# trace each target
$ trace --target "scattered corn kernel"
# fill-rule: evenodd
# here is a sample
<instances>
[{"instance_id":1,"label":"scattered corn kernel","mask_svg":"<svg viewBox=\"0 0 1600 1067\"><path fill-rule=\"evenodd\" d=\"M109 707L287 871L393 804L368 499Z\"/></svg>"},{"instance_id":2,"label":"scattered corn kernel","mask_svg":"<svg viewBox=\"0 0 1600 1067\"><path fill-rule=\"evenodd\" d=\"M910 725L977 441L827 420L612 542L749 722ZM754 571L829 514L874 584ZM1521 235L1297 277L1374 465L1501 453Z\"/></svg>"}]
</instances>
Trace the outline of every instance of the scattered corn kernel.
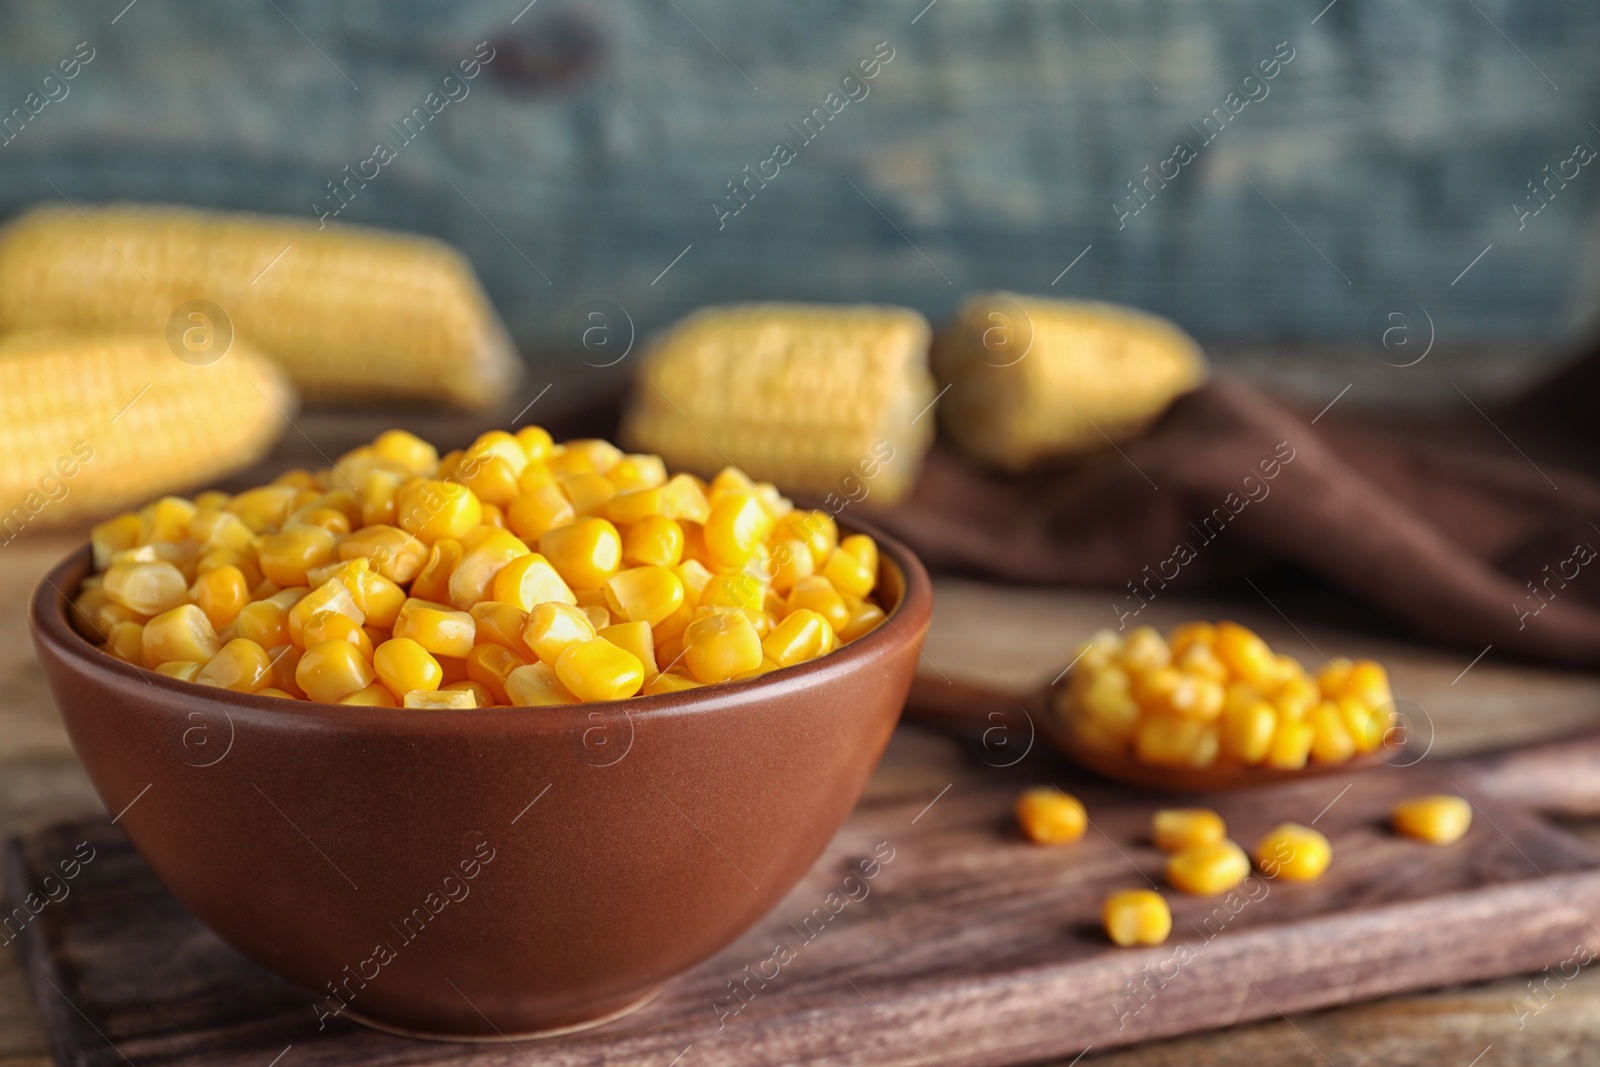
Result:
<instances>
[{"instance_id":1,"label":"scattered corn kernel","mask_svg":"<svg viewBox=\"0 0 1600 1067\"><path fill-rule=\"evenodd\" d=\"M1119 891L1106 899L1102 911L1103 924L1109 940L1120 946L1162 944L1170 934L1172 923L1171 910L1164 897L1151 889Z\"/></svg>"},{"instance_id":2,"label":"scattered corn kernel","mask_svg":"<svg viewBox=\"0 0 1600 1067\"><path fill-rule=\"evenodd\" d=\"M1157 848L1167 852L1177 852L1196 846L1214 844L1226 840L1226 826L1220 815L1210 809L1195 808L1191 809L1162 809L1155 813L1152 820L1152 840Z\"/></svg>"},{"instance_id":3,"label":"scattered corn kernel","mask_svg":"<svg viewBox=\"0 0 1600 1067\"><path fill-rule=\"evenodd\" d=\"M1470 827L1473 813L1471 804L1462 797L1451 795L1425 795L1406 799L1396 804L1392 814L1392 824L1395 831L1418 840L1438 845L1448 845L1460 839Z\"/></svg>"},{"instance_id":4,"label":"scattered corn kernel","mask_svg":"<svg viewBox=\"0 0 1600 1067\"><path fill-rule=\"evenodd\" d=\"M1083 804L1076 798L1051 787L1038 787L1026 791L1018 799L1015 806L1015 814L1024 833L1036 844L1051 845L1070 843L1081 838L1087 827L1087 815Z\"/></svg>"},{"instance_id":5,"label":"scattered corn kernel","mask_svg":"<svg viewBox=\"0 0 1600 1067\"><path fill-rule=\"evenodd\" d=\"M1174 854L1169 858L1166 869L1168 881L1180 891L1196 895L1216 895L1233 888L1243 882L1250 872L1251 862L1240 846L1230 840L1194 846Z\"/></svg>"},{"instance_id":6,"label":"scattered corn kernel","mask_svg":"<svg viewBox=\"0 0 1600 1067\"><path fill-rule=\"evenodd\" d=\"M1312 828L1294 823L1284 823L1275 828L1260 840L1255 849L1255 861L1258 868L1267 877L1296 881L1310 881L1320 877L1331 861L1331 847L1326 837Z\"/></svg>"}]
</instances>

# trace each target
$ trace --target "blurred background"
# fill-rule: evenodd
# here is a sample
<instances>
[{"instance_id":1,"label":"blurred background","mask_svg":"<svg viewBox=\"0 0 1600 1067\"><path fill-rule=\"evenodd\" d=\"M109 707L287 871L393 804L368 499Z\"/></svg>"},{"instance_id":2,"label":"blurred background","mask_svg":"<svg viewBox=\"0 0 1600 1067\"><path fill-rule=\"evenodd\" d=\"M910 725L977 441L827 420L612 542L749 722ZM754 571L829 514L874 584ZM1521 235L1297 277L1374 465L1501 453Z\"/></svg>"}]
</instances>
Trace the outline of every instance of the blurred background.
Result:
<instances>
[{"instance_id":1,"label":"blurred background","mask_svg":"<svg viewBox=\"0 0 1600 1067\"><path fill-rule=\"evenodd\" d=\"M1449 382L1502 393L1540 374L1594 309L1597 287L1596 179L1573 156L1578 144L1600 145L1600 7L1582 0L1199 2L821 0L778 7L706 0L372 3L15 0L0 9L0 217L41 201L159 200L363 223L434 234L465 250L526 356L573 356L586 301L614 302L642 335L705 303L754 298L895 302L942 320L972 288L1097 297L1159 311L1196 335L1214 359L1317 399L1360 374L1351 404L1462 404ZM1423 308L1440 344L1434 359L1402 377L1371 358L1385 308ZM490 59L433 114L444 77L473 56ZM381 143L395 151L376 177L335 190ZM73 80L43 83L73 56L90 57ZM873 56L888 57L871 80L840 81ZM794 150L786 164L767 163L780 141ZM1278 58L1282 65L1266 80L1257 65ZM1194 158L1171 162L1180 142Z\"/></svg>"}]
</instances>

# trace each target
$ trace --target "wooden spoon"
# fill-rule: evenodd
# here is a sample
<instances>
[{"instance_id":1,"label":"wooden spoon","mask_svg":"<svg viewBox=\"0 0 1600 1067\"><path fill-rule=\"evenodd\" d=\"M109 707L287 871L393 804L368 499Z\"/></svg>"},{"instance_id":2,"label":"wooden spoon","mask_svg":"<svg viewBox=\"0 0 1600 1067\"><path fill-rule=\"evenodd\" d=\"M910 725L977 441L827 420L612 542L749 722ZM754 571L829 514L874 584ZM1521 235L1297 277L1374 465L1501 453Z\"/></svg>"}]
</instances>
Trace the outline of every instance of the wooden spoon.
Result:
<instances>
[{"instance_id":1,"label":"wooden spoon","mask_svg":"<svg viewBox=\"0 0 1600 1067\"><path fill-rule=\"evenodd\" d=\"M1019 762L1040 736L1080 766L1110 780L1148 789L1181 792L1213 792L1252 788L1325 775L1344 774L1381 764L1400 747L1386 734L1384 748L1334 764L1309 764L1300 770L1222 764L1206 767L1161 766L1144 763L1131 757L1086 746L1078 742L1054 708L1055 695L1065 686L1061 678L1028 695L1012 695L920 674L914 680L904 714L910 718L977 741L992 758L984 760L997 767Z\"/></svg>"}]
</instances>

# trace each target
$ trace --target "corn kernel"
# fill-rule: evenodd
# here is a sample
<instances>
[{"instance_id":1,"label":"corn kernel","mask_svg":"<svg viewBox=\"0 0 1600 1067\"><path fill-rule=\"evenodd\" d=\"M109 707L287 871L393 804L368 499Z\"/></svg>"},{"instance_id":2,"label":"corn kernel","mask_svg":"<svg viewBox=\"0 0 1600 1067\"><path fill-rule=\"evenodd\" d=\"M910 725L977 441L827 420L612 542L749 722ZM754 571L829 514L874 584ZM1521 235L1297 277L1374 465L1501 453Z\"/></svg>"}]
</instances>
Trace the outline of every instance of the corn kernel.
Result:
<instances>
[{"instance_id":1,"label":"corn kernel","mask_svg":"<svg viewBox=\"0 0 1600 1067\"><path fill-rule=\"evenodd\" d=\"M206 572L197 578L190 592L196 603L215 627L222 627L232 622L249 602L249 590L244 574L235 566L222 566Z\"/></svg>"},{"instance_id":2,"label":"corn kernel","mask_svg":"<svg viewBox=\"0 0 1600 1067\"><path fill-rule=\"evenodd\" d=\"M1147 715L1140 720L1135 736L1135 747L1139 760L1148 763L1171 766L1205 766L1214 761L1220 746L1220 738L1216 726L1185 717L1162 715Z\"/></svg>"},{"instance_id":3,"label":"corn kernel","mask_svg":"<svg viewBox=\"0 0 1600 1067\"><path fill-rule=\"evenodd\" d=\"M530 657L499 644L486 643L475 645L466 658L466 668L468 679L485 687L495 703L510 703L505 684L511 672L530 663Z\"/></svg>"},{"instance_id":4,"label":"corn kernel","mask_svg":"<svg viewBox=\"0 0 1600 1067\"><path fill-rule=\"evenodd\" d=\"M111 558L114 554L138 546L141 529L141 523L137 514L125 513L93 526L90 536L94 565L98 571L103 571L110 566Z\"/></svg>"},{"instance_id":5,"label":"corn kernel","mask_svg":"<svg viewBox=\"0 0 1600 1067\"><path fill-rule=\"evenodd\" d=\"M141 636L141 656L145 666L155 667L169 660L181 660L206 662L218 653L220 646L215 630L203 611L193 604L186 604L154 616L143 628Z\"/></svg>"},{"instance_id":6,"label":"corn kernel","mask_svg":"<svg viewBox=\"0 0 1600 1067\"><path fill-rule=\"evenodd\" d=\"M301 631L301 643L308 648L323 641L341 640L355 644L365 658L370 659L375 649L370 636L364 628L347 615L331 611L314 614L306 622Z\"/></svg>"},{"instance_id":7,"label":"corn kernel","mask_svg":"<svg viewBox=\"0 0 1600 1067\"><path fill-rule=\"evenodd\" d=\"M652 565L675 568L682 560L684 545L683 529L676 520L653 514L641 518L628 527L623 536L623 562L632 565Z\"/></svg>"},{"instance_id":8,"label":"corn kernel","mask_svg":"<svg viewBox=\"0 0 1600 1067\"><path fill-rule=\"evenodd\" d=\"M1158 810L1152 818L1152 840L1157 848L1169 852L1177 852L1191 847L1214 844L1226 840L1226 824L1216 812L1203 808Z\"/></svg>"},{"instance_id":9,"label":"corn kernel","mask_svg":"<svg viewBox=\"0 0 1600 1067\"><path fill-rule=\"evenodd\" d=\"M764 657L771 660L777 667L788 667L816 657L825 651L829 643L831 627L821 615L808 609L800 609L790 614L769 633L762 643Z\"/></svg>"},{"instance_id":10,"label":"corn kernel","mask_svg":"<svg viewBox=\"0 0 1600 1067\"><path fill-rule=\"evenodd\" d=\"M336 703L345 697L372 684L375 676L372 668L355 645L347 641L331 640L316 645L306 650L296 666L295 681L311 700L326 703Z\"/></svg>"},{"instance_id":11,"label":"corn kernel","mask_svg":"<svg viewBox=\"0 0 1600 1067\"><path fill-rule=\"evenodd\" d=\"M154 616L183 604L187 597L188 583L180 570L169 562L161 561L117 563L107 569L102 587L107 597L114 603L145 616Z\"/></svg>"},{"instance_id":12,"label":"corn kernel","mask_svg":"<svg viewBox=\"0 0 1600 1067\"><path fill-rule=\"evenodd\" d=\"M551 601L572 604L576 603L576 597L547 559L541 553L525 552L512 559L495 575L491 592L493 600L514 606L526 612L538 604Z\"/></svg>"},{"instance_id":13,"label":"corn kernel","mask_svg":"<svg viewBox=\"0 0 1600 1067\"><path fill-rule=\"evenodd\" d=\"M1158 945L1164 942L1170 934L1172 923L1170 908L1165 899L1155 891L1142 889L1117 892L1106 899L1102 909L1102 921L1108 938L1118 946Z\"/></svg>"},{"instance_id":14,"label":"corn kernel","mask_svg":"<svg viewBox=\"0 0 1600 1067\"><path fill-rule=\"evenodd\" d=\"M606 640L636 657L641 663L647 681L658 673L655 657L654 637L649 624L643 621L616 624L597 629L597 636Z\"/></svg>"},{"instance_id":15,"label":"corn kernel","mask_svg":"<svg viewBox=\"0 0 1600 1067\"><path fill-rule=\"evenodd\" d=\"M739 567L747 561L770 527L771 520L755 495L731 493L714 501L704 525L705 544L713 559L720 565L726 567Z\"/></svg>"},{"instance_id":16,"label":"corn kernel","mask_svg":"<svg viewBox=\"0 0 1600 1067\"><path fill-rule=\"evenodd\" d=\"M1237 844L1229 840L1195 846L1173 854L1168 860L1166 871L1168 882L1181 891L1196 895L1214 895L1222 893L1240 884L1250 874L1251 861Z\"/></svg>"},{"instance_id":17,"label":"corn kernel","mask_svg":"<svg viewBox=\"0 0 1600 1067\"><path fill-rule=\"evenodd\" d=\"M595 627L580 607L556 602L548 602L534 606L522 635L524 643L544 662L554 664L566 647L593 639L596 635Z\"/></svg>"},{"instance_id":18,"label":"corn kernel","mask_svg":"<svg viewBox=\"0 0 1600 1067\"><path fill-rule=\"evenodd\" d=\"M1450 795L1429 795L1410 798L1397 803L1392 812L1392 826L1396 832L1417 840L1438 845L1448 845L1460 839L1470 827L1473 813L1471 804L1462 797Z\"/></svg>"},{"instance_id":19,"label":"corn kernel","mask_svg":"<svg viewBox=\"0 0 1600 1067\"><path fill-rule=\"evenodd\" d=\"M434 691L414 691L406 693L402 707L406 708L428 710L471 710L480 706L477 701L477 693L471 689L453 690L440 690Z\"/></svg>"},{"instance_id":20,"label":"corn kernel","mask_svg":"<svg viewBox=\"0 0 1600 1067\"><path fill-rule=\"evenodd\" d=\"M643 695L657 695L680 692L702 687L701 683L687 676L674 672L663 672L657 674L647 683L642 691Z\"/></svg>"},{"instance_id":21,"label":"corn kernel","mask_svg":"<svg viewBox=\"0 0 1600 1067\"><path fill-rule=\"evenodd\" d=\"M1315 730L1311 722L1280 719L1263 765L1281 770L1298 770L1304 768L1309 757L1315 737Z\"/></svg>"},{"instance_id":22,"label":"corn kernel","mask_svg":"<svg viewBox=\"0 0 1600 1067\"><path fill-rule=\"evenodd\" d=\"M432 655L463 658L470 652L475 642L475 624L471 615L440 604L413 598L407 600L401 609L394 625L393 635L397 638L410 638Z\"/></svg>"},{"instance_id":23,"label":"corn kernel","mask_svg":"<svg viewBox=\"0 0 1600 1067\"><path fill-rule=\"evenodd\" d=\"M1347 692L1352 680L1354 664L1349 658L1336 657L1330 661L1317 673L1316 680L1324 699L1336 699Z\"/></svg>"},{"instance_id":24,"label":"corn kernel","mask_svg":"<svg viewBox=\"0 0 1600 1067\"><path fill-rule=\"evenodd\" d=\"M507 677L505 685L512 706L523 707L551 706L577 703L579 698L566 689L550 663L540 662L514 669Z\"/></svg>"},{"instance_id":25,"label":"corn kernel","mask_svg":"<svg viewBox=\"0 0 1600 1067\"><path fill-rule=\"evenodd\" d=\"M883 622L886 616L881 608L869 601L863 600L850 606L849 620L844 628L836 633L840 640L847 642L853 641L870 632Z\"/></svg>"},{"instance_id":26,"label":"corn kernel","mask_svg":"<svg viewBox=\"0 0 1600 1067\"><path fill-rule=\"evenodd\" d=\"M691 676L703 683L721 682L760 667L763 657L761 639L748 617L739 611L728 611L697 618L686 627L683 634L684 662Z\"/></svg>"},{"instance_id":27,"label":"corn kernel","mask_svg":"<svg viewBox=\"0 0 1600 1067\"><path fill-rule=\"evenodd\" d=\"M557 675L567 689L582 700L597 701L621 699L636 694L644 682L644 667L637 657L604 639L597 637L570 645L561 652L555 663Z\"/></svg>"},{"instance_id":28,"label":"corn kernel","mask_svg":"<svg viewBox=\"0 0 1600 1067\"><path fill-rule=\"evenodd\" d=\"M592 517L579 519L546 532L539 538L539 549L569 587L575 590L600 588L618 569L621 563L621 539L615 527L607 520Z\"/></svg>"},{"instance_id":29,"label":"corn kernel","mask_svg":"<svg viewBox=\"0 0 1600 1067\"><path fill-rule=\"evenodd\" d=\"M266 648L272 666L271 687L289 692L297 699L305 699L305 694L295 679L295 674L300 660L304 654L304 650L292 644Z\"/></svg>"},{"instance_id":30,"label":"corn kernel","mask_svg":"<svg viewBox=\"0 0 1600 1067\"><path fill-rule=\"evenodd\" d=\"M646 565L634 567L621 571L608 578L604 586L609 609L628 622L643 621L653 626L673 614L684 602L683 582L673 570L665 566Z\"/></svg>"},{"instance_id":31,"label":"corn kernel","mask_svg":"<svg viewBox=\"0 0 1600 1067\"><path fill-rule=\"evenodd\" d=\"M311 569L335 560L337 552L337 537L333 532L320 526L292 524L262 539L259 550L259 563L264 576L280 586L307 584L307 572Z\"/></svg>"},{"instance_id":32,"label":"corn kernel","mask_svg":"<svg viewBox=\"0 0 1600 1067\"><path fill-rule=\"evenodd\" d=\"M1312 828L1294 823L1284 823L1275 828L1261 839L1255 849L1255 863L1263 874L1271 878L1280 878L1290 881L1310 881L1320 877L1331 862L1331 847L1326 837Z\"/></svg>"},{"instance_id":33,"label":"corn kernel","mask_svg":"<svg viewBox=\"0 0 1600 1067\"><path fill-rule=\"evenodd\" d=\"M1269 685L1276 679L1278 667L1275 655L1261 638L1249 629L1232 622L1224 621L1217 625L1213 647L1216 655L1234 677L1261 686Z\"/></svg>"},{"instance_id":34,"label":"corn kernel","mask_svg":"<svg viewBox=\"0 0 1600 1067\"><path fill-rule=\"evenodd\" d=\"M433 543L422 569L412 583L409 591L411 596L437 603L447 603L449 598L449 577L464 555L464 549L460 541L452 538L441 538Z\"/></svg>"},{"instance_id":35,"label":"corn kernel","mask_svg":"<svg viewBox=\"0 0 1600 1067\"><path fill-rule=\"evenodd\" d=\"M1312 714L1311 723L1313 734L1310 756L1311 760L1319 764L1336 764L1347 760L1356 752L1356 745L1346 727L1336 704L1331 701L1324 701Z\"/></svg>"},{"instance_id":36,"label":"corn kernel","mask_svg":"<svg viewBox=\"0 0 1600 1067\"><path fill-rule=\"evenodd\" d=\"M248 639L236 638L225 645L201 668L192 680L200 684L218 687L240 692L252 693L268 686L272 680L272 663L266 651L258 644Z\"/></svg>"},{"instance_id":37,"label":"corn kernel","mask_svg":"<svg viewBox=\"0 0 1600 1067\"><path fill-rule=\"evenodd\" d=\"M194 682L205 665L199 662L182 660L171 660L158 665L153 669L156 673L181 680Z\"/></svg>"},{"instance_id":38,"label":"corn kernel","mask_svg":"<svg viewBox=\"0 0 1600 1067\"><path fill-rule=\"evenodd\" d=\"M514 560L531 555L531 551L522 540L510 532L490 527L479 527L487 532L468 548L452 571L448 581L449 602L462 610L491 597L498 574Z\"/></svg>"},{"instance_id":39,"label":"corn kernel","mask_svg":"<svg viewBox=\"0 0 1600 1067\"><path fill-rule=\"evenodd\" d=\"M827 578L820 575L815 575L798 581L786 600L786 610L790 612L803 608L815 611L826 619L836 632L848 625L850 614L849 607Z\"/></svg>"},{"instance_id":40,"label":"corn kernel","mask_svg":"<svg viewBox=\"0 0 1600 1067\"><path fill-rule=\"evenodd\" d=\"M372 662L377 679L396 697L402 697L413 691L431 691L439 688L443 681L443 671L435 657L417 641L406 637L397 637L379 645L373 653Z\"/></svg>"},{"instance_id":41,"label":"corn kernel","mask_svg":"<svg viewBox=\"0 0 1600 1067\"><path fill-rule=\"evenodd\" d=\"M392 526L378 525L359 529L341 540L338 547L338 557L343 560L367 558L376 572L392 582L403 585L412 581L422 569L429 556L429 548L411 534Z\"/></svg>"},{"instance_id":42,"label":"corn kernel","mask_svg":"<svg viewBox=\"0 0 1600 1067\"><path fill-rule=\"evenodd\" d=\"M1251 703L1242 703L1225 711L1221 729L1220 746L1222 758L1249 765L1258 764L1264 760L1271 748L1278 721L1272 706L1264 701L1257 700Z\"/></svg>"},{"instance_id":43,"label":"corn kernel","mask_svg":"<svg viewBox=\"0 0 1600 1067\"><path fill-rule=\"evenodd\" d=\"M108 632L106 649L108 653L136 666L145 666L142 648L143 624L125 621L115 623Z\"/></svg>"},{"instance_id":44,"label":"corn kernel","mask_svg":"<svg viewBox=\"0 0 1600 1067\"><path fill-rule=\"evenodd\" d=\"M522 635L527 625L529 612L513 605L491 600L474 605L469 613L475 624L475 644L494 643L526 656L530 651L522 641Z\"/></svg>"},{"instance_id":45,"label":"corn kernel","mask_svg":"<svg viewBox=\"0 0 1600 1067\"><path fill-rule=\"evenodd\" d=\"M235 621L238 636L251 640L264 648L271 648L290 642L291 638L288 622L288 610L270 600L256 600L246 605L239 613Z\"/></svg>"},{"instance_id":46,"label":"corn kernel","mask_svg":"<svg viewBox=\"0 0 1600 1067\"><path fill-rule=\"evenodd\" d=\"M1082 837L1088 824L1086 811L1081 801L1052 787L1038 787L1023 792L1015 804L1015 815L1025 835L1036 844L1053 845L1070 843Z\"/></svg>"},{"instance_id":47,"label":"corn kernel","mask_svg":"<svg viewBox=\"0 0 1600 1067\"><path fill-rule=\"evenodd\" d=\"M291 641L304 647L309 647L304 638L305 627L316 616L329 613L345 615L358 626L365 623L365 614L356 603L353 594L343 582L331 579L296 600L288 610L288 624Z\"/></svg>"},{"instance_id":48,"label":"corn kernel","mask_svg":"<svg viewBox=\"0 0 1600 1067\"><path fill-rule=\"evenodd\" d=\"M577 512L557 485L553 483L534 486L522 492L507 507L506 520L511 530L527 541L537 541L550 531L574 521Z\"/></svg>"},{"instance_id":49,"label":"corn kernel","mask_svg":"<svg viewBox=\"0 0 1600 1067\"><path fill-rule=\"evenodd\" d=\"M821 572L841 593L859 599L870 595L876 582L876 571L868 569L868 564L858 555L846 550L843 542L824 563ZM874 565L877 558L873 553ZM848 543L853 538L845 538Z\"/></svg>"},{"instance_id":50,"label":"corn kernel","mask_svg":"<svg viewBox=\"0 0 1600 1067\"><path fill-rule=\"evenodd\" d=\"M391 630L408 595L402 587L380 575L372 574L365 579L364 595L362 599L365 617L364 625L385 630Z\"/></svg>"}]
</instances>

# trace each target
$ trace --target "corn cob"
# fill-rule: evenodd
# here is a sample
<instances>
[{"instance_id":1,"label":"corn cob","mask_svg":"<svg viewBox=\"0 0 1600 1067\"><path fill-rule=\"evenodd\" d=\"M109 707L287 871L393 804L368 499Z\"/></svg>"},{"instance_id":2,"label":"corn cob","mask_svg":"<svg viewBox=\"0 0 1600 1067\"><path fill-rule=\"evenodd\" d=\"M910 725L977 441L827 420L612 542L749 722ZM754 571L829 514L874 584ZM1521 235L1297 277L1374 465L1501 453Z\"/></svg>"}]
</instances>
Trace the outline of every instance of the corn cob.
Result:
<instances>
[{"instance_id":1,"label":"corn cob","mask_svg":"<svg viewBox=\"0 0 1600 1067\"><path fill-rule=\"evenodd\" d=\"M440 400L458 407L483 407L501 399L520 367L505 332L464 258L439 241L357 227L157 206L117 205L83 210L41 206L19 218L0 234L0 332L53 328L80 330L164 329L178 305L203 298L225 310L238 336L284 366L305 396L316 401L397 398Z\"/></svg>"},{"instance_id":2,"label":"corn cob","mask_svg":"<svg viewBox=\"0 0 1600 1067\"><path fill-rule=\"evenodd\" d=\"M622 434L632 447L661 454L670 465L708 474L727 464L792 492L859 500L865 493L886 504L906 494L931 440L933 418L918 418L935 397L925 361L930 329L918 313L894 307L753 304L703 309L678 323L654 342L638 380Z\"/></svg>"},{"instance_id":3,"label":"corn cob","mask_svg":"<svg viewBox=\"0 0 1600 1067\"><path fill-rule=\"evenodd\" d=\"M1105 303L1042 299L999 292L971 297L936 341L932 364L940 383L949 389L941 401L940 420L954 442L972 457L1007 470L1019 470L1045 457L1081 454L1138 436L1180 395L1198 385L1206 375L1206 362L1197 344L1173 324L1160 317Z\"/></svg>"},{"instance_id":4,"label":"corn cob","mask_svg":"<svg viewBox=\"0 0 1600 1067\"><path fill-rule=\"evenodd\" d=\"M295 406L294 391L279 368L237 343L220 361L194 367L174 356L161 335L86 336L30 335L0 343L0 540L8 541L26 528L59 525L131 505L172 490L205 482L258 460L279 436Z\"/></svg>"}]
</instances>

